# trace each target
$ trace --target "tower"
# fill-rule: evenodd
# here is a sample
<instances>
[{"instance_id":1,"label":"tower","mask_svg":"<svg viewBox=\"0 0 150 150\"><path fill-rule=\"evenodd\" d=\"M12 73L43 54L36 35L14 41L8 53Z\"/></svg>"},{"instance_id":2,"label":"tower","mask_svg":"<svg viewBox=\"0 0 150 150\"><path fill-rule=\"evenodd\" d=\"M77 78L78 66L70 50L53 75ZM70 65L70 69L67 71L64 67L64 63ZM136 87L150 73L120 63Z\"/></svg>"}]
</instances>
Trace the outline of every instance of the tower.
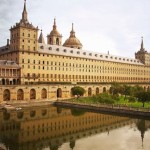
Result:
<instances>
[{"instance_id":1,"label":"tower","mask_svg":"<svg viewBox=\"0 0 150 150\"><path fill-rule=\"evenodd\" d=\"M50 33L47 37L47 43L51 45L62 45L62 35L57 31L56 20L54 17L54 22L52 31Z\"/></svg>"},{"instance_id":2,"label":"tower","mask_svg":"<svg viewBox=\"0 0 150 150\"><path fill-rule=\"evenodd\" d=\"M136 53L135 54L135 58L139 60L141 60L139 61L147 66L150 66L150 53L147 52L144 47L143 37L142 37L140 50Z\"/></svg>"},{"instance_id":3,"label":"tower","mask_svg":"<svg viewBox=\"0 0 150 150\"><path fill-rule=\"evenodd\" d=\"M28 19L28 15L26 7L26 0L24 2L24 6L22 14L22 17L19 23L16 23L12 28L11 26L10 33L10 46L11 50L24 51L36 51L38 47L38 40L37 42L38 34L38 27L36 28L31 24L33 23L29 23Z\"/></svg>"},{"instance_id":4,"label":"tower","mask_svg":"<svg viewBox=\"0 0 150 150\"><path fill-rule=\"evenodd\" d=\"M80 41L76 38L74 29L73 24L72 22L72 29L70 33L70 37L67 39L63 45L63 46L73 48L82 49L82 45Z\"/></svg>"}]
</instances>

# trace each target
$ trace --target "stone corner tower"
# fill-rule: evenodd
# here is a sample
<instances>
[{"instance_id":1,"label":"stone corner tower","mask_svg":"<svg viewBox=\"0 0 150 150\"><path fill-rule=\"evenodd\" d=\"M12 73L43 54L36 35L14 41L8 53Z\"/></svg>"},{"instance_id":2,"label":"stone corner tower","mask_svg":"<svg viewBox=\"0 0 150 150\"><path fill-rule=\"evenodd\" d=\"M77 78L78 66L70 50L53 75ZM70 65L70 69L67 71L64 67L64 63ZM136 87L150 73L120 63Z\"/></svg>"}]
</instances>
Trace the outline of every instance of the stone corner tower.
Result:
<instances>
[{"instance_id":1,"label":"stone corner tower","mask_svg":"<svg viewBox=\"0 0 150 150\"><path fill-rule=\"evenodd\" d=\"M22 14L22 17L19 23L17 23L12 27L10 29L10 49L14 51L37 51L38 47L38 27L34 27L31 22L30 24L28 20L28 15L26 7L26 0L24 2L24 6Z\"/></svg>"},{"instance_id":2,"label":"stone corner tower","mask_svg":"<svg viewBox=\"0 0 150 150\"><path fill-rule=\"evenodd\" d=\"M144 47L143 36L141 42L141 47L139 51L136 53L135 54L135 58L139 60L140 60L140 62L147 66L150 66L150 53L147 52Z\"/></svg>"}]
</instances>

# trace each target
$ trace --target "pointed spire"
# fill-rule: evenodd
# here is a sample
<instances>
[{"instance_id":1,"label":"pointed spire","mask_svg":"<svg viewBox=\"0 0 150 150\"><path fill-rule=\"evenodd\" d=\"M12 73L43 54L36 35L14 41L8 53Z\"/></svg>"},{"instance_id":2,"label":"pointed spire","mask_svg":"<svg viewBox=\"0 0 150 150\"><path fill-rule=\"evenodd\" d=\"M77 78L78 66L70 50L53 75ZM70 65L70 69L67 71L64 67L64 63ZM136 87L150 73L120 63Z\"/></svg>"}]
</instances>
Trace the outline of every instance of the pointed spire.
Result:
<instances>
[{"instance_id":1,"label":"pointed spire","mask_svg":"<svg viewBox=\"0 0 150 150\"><path fill-rule=\"evenodd\" d=\"M144 51L144 48L143 37L141 37L142 41L141 42L141 49L139 50Z\"/></svg>"},{"instance_id":2,"label":"pointed spire","mask_svg":"<svg viewBox=\"0 0 150 150\"><path fill-rule=\"evenodd\" d=\"M75 37L74 24L72 22L72 29L70 33L70 37Z\"/></svg>"},{"instance_id":3,"label":"pointed spire","mask_svg":"<svg viewBox=\"0 0 150 150\"><path fill-rule=\"evenodd\" d=\"M72 32L74 32L74 24L72 22Z\"/></svg>"},{"instance_id":4,"label":"pointed spire","mask_svg":"<svg viewBox=\"0 0 150 150\"><path fill-rule=\"evenodd\" d=\"M56 30L57 26L56 25L56 18L54 18L54 21L53 30Z\"/></svg>"},{"instance_id":5,"label":"pointed spire","mask_svg":"<svg viewBox=\"0 0 150 150\"><path fill-rule=\"evenodd\" d=\"M24 0L24 8L22 14L22 21L27 23L28 21L27 15L26 4L26 0Z\"/></svg>"},{"instance_id":6,"label":"pointed spire","mask_svg":"<svg viewBox=\"0 0 150 150\"><path fill-rule=\"evenodd\" d=\"M39 43L45 44L45 41L43 36L42 29L39 37L38 42Z\"/></svg>"}]
</instances>

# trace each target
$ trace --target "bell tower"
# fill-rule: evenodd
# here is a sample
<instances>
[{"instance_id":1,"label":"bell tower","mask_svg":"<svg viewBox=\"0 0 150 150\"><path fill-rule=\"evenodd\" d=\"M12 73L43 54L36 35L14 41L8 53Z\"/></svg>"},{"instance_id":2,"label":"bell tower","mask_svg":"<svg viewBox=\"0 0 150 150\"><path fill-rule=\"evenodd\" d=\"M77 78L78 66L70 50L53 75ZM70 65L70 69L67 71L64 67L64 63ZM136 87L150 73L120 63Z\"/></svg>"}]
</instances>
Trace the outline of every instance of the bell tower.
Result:
<instances>
[{"instance_id":1,"label":"bell tower","mask_svg":"<svg viewBox=\"0 0 150 150\"><path fill-rule=\"evenodd\" d=\"M47 43L51 45L62 45L62 35L57 31L56 20L54 17L54 22L52 31L50 33L47 37Z\"/></svg>"},{"instance_id":2,"label":"bell tower","mask_svg":"<svg viewBox=\"0 0 150 150\"><path fill-rule=\"evenodd\" d=\"M31 24L33 23L29 23L28 19L28 15L26 7L26 0L24 0L24 9L23 7L22 17L19 23L16 23L12 28L11 26L10 33L10 46L11 50L16 51L36 51L38 47L38 27L36 28Z\"/></svg>"},{"instance_id":3,"label":"bell tower","mask_svg":"<svg viewBox=\"0 0 150 150\"><path fill-rule=\"evenodd\" d=\"M144 47L143 36L141 42L141 47L139 51L136 53L135 54L135 58L139 60L141 60L139 61L147 66L150 66L150 53L147 52Z\"/></svg>"}]
</instances>

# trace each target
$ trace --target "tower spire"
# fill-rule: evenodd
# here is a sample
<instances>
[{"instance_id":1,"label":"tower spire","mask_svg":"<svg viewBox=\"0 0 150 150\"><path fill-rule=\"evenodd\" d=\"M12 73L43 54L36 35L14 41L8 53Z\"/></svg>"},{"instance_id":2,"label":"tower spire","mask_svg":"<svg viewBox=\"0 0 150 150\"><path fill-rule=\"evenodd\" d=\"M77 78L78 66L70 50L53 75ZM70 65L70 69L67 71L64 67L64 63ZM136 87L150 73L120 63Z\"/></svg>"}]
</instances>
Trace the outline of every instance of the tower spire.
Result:
<instances>
[{"instance_id":1,"label":"tower spire","mask_svg":"<svg viewBox=\"0 0 150 150\"><path fill-rule=\"evenodd\" d=\"M72 32L74 32L74 24L72 22Z\"/></svg>"},{"instance_id":2,"label":"tower spire","mask_svg":"<svg viewBox=\"0 0 150 150\"><path fill-rule=\"evenodd\" d=\"M141 39L141 49L139 50L144 51L144 48L143 37L141 37L142 41Z\"/></svg>"},{"instance_id":3,"label":"tower spire","mask_svg":"<svg viewBox=\"0 0 150 150\"><path fill-rule=\"evenodd\" d=\"M72 22L72 29L70 33L70 37L75 37L74 24Z\"/></svg>"},{"instance_id":4,"label":"tower spire","mask_svg":"<svg viewBox=\"0 0 150 150\"><path fill-rule=\"evenodd\" d=\"M24 0L24 8L22 14L22 21L27 23L28 21L27 15L26 4L26 0Z\"/></svg>"},{"instance_id":5,"label":"tower spire","mask_svg":"<svg viewBox=\"0 0 150 150\"><path fill-rule=\"evenodd\" d=\"M56 30L57 26L56 25L56 18L54 18L54 21L53 30Z\"/></svg>"},{"instance_id":6,"label":"tower spire","mask_svg":"<svg viewBox=\"0 0 150 150\"><path fill-rule=\"evenodd\" d=\"M42 29L38 40L39 43L45 44L44 35L43 37Z\"/></svg>"}]
</instances>

